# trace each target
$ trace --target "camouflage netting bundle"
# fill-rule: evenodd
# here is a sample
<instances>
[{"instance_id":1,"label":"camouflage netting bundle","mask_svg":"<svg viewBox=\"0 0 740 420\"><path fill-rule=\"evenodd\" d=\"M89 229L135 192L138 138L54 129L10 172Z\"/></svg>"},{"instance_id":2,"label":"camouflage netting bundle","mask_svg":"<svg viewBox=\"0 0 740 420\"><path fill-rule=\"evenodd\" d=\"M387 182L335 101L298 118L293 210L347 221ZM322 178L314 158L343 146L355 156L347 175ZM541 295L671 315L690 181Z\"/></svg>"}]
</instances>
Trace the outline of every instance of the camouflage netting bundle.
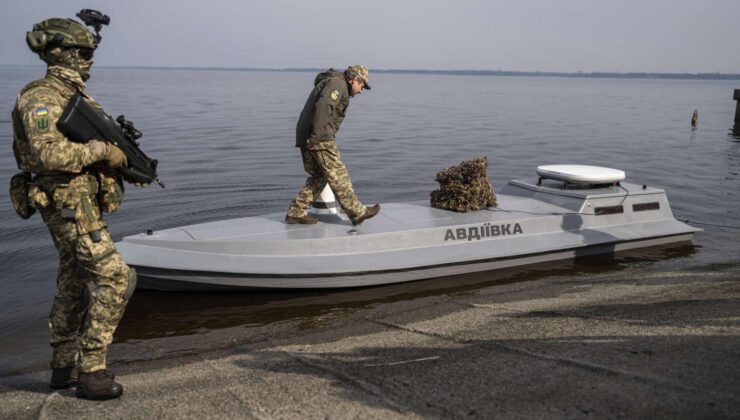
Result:
<instances>
[{"instance_id":1,"label":"camouflage netting bundle","mask_svg":"<svg viewBox=\"0 0 740 420\"><path fill-rule=\"evenodd\" d=\"M430 192L430 203L432 207L459 212L465 212L473 210L479 210L491 206L497 206L496 197L487 177L487 169L488 163L487 156L462 162L457 166L448 167L437 173L436 179L440 184L440 189Z\"/></svg>"}]
</instances>

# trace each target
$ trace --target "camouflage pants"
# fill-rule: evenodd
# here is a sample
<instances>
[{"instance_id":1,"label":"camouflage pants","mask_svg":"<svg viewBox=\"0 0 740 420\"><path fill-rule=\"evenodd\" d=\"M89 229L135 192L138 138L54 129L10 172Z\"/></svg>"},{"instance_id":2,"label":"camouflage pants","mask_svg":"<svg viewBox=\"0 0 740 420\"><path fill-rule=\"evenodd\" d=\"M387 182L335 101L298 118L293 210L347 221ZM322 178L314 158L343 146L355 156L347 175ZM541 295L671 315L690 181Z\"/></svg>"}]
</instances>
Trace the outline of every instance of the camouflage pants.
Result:
<instances>
[{"instance_id":1,"label":"camouflage pants","mask_svg":"<svg viewBox=\"0 0 740 420\"><path fill-rule=\"evenodd\" d=\"M320 143L320 150L309 150L303 147L300 148L303 160L304 168L309 176L304 186L298 193L290 205L287 212L288 216L299 217L304 216L313 202L319 195L327 183L328 183L341 207L350 218L360 217L365 211L365 207L359 200L354 192L347 168L342 161L335 141L324 141Z\"/></svg>"},{"instance_id":2,"label":"camouflage pants","mask_svg":"<svg viewBox=\"0 0 740 420\"><path fill-rule=\"evenodd\" d=\"M128 290L130 269L115 248L107 228L100 229L101 241L94 242L89 234L79 234L76 220L62 218L60 211L52 206L40 210L49 230L60 257L57 281L57 289L49 319L53 356L51 366L55 368L76 365L83 372L97 371L106 367L107 346L111 343L113 334L123 314L128 298L133 290Z\"/></svg>"}]
</instances>

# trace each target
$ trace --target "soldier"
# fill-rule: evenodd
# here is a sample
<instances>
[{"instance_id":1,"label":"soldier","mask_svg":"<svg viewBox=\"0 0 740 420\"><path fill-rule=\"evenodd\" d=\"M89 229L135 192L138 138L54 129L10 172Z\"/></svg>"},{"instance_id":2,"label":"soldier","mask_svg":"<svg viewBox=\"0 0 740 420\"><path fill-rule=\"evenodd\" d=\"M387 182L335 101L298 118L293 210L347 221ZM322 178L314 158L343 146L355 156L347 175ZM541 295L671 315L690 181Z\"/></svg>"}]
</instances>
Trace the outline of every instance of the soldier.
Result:
<instances>
[{"instance_id":1,"label":"soldier","mask_svg":"<svg viewBox=\"0 0 740 420\"><path fill-rule=\"evenodd\" d=\"M83 25L73 19L51 18L36 24L27 35L27 44L48 65L45 78L30 83L21 90L12 114L14 131L13 148L17 163L26 178L31 214L34 207L39 210L50 232L59 256L57 290L51 310L49 324L53 349L51 387L57 389L75 386L74 373L78 373L76 396L80 398L97 399L118 398L123 392L122 386L114 381L114 375L106 369L106 351L136 283L136 272L126 265L114 245L101 213L116 211L123 197L122 179L111 169L127 165L127 158L117 146L93 139L87 143L72 142L57 130L56 123L70 97L78 92L83 94L93 60L93 54L100 40L99 34L93 34ZM102 107L86 94L86 101L102 111Z\"/></svg>"},{"instance_id":2,"label":"soldier","mask_svg":"<svg viewBox=\"0 0 740 420\"><path fill-rule=\"evenodd\" d=\"M379 204L369 207L363 205L356 196L346 167L342 161L336 143L335 136L344 118L351 97L361 94L363 89L371 89L368 80L368 70L365 66L358 65L347 68L344 73L331 69L316 76L314 86L300 115L296 130L296 147L300 147L304 168L309 175L305 185L298 193L290 205L285 219L287 223L316 224L319 218L306 214L310 206L328 183L341 206L354 225L358 225L365 220L377 215L380 210Z\"/></svg>"}]
</instances>

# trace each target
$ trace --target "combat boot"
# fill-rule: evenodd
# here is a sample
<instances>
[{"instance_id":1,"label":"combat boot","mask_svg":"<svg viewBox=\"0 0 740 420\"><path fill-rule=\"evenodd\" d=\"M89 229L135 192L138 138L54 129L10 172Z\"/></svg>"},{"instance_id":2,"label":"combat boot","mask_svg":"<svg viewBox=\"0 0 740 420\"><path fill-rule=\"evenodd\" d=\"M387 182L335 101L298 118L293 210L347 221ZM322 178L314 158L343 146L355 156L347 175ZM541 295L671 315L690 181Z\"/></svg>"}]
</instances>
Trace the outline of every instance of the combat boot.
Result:
<instances>
[{"instance_id":1,"label":"combat boot","mask_svg":"<svg viewBox=\"0 0 740 420\"><path fill-rule=\"evenodd\" d=\"M76 397L94 400L106 400L120 397L123 393L123 389L122 385L114 381L115 375L104 369L88 373L80 372L76 387Z\"/></svg>"},{"instance_id":2,"label":"combat boot","mask_svg":"<svg viewBox=\"0 0 740 420\"><path fill-rule=\"evenodd\" d=\"M50 387L54 389L65 389L73 386L77 383L77 378L74 371L76 366L72 365L71 366L59 368L53 368L51 377L50 382Z\"/></svg>"},{"instance_id":3,"label":"combat boot","mask_svg":"<svg viewBox=\"0 0 740 420\"><path fill-rule=\"evenodd\" d=\"M285 220L287 224L315 224L318 222L318 218L314 216L308 214L300 217L297 217L286 215Z\"/></svg>"},{"instance_id":4,"label":"combat boot","mask_svg":"<svg viewBox=\"0 0 740 420\"><path fill-rule=\"evenodd\" d=\"M360 225L363 221L371 218L378 214L380 210L380 204L375 204L374 206L365 208L365 212L360 216L356 218L352 219L353 225Z\"/></svg>"}]
</instances>

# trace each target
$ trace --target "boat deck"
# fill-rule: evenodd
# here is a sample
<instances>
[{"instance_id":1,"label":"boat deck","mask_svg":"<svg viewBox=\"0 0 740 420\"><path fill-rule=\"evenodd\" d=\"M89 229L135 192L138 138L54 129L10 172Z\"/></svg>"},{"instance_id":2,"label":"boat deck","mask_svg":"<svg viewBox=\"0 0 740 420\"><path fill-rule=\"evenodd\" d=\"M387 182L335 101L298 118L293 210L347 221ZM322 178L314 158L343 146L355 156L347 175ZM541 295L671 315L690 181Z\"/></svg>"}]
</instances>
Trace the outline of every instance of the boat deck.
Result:
<instances>
[{"instance_id":1,"label":"boat deck","mask_svg":"<svg viewBox=\"0 0 740 420\"><path fill-rule=\"evenodd\" d=\"M559 190L530 183L518 185L513 180L498 196L498 208L461 213L431 208L427 201L382 204L381 214L354 227L345 215L320 215L320 222L314 225L286 224L282 213L212 222L170 229L126 237L116 245L126 261L146 276L161 279L249 287L344 287L377 284L469 272L627 249L689 239L697 230L674 219L663 191L634 185L585 190ZM647 211L637 210L642 204L649 204ZM611 209L614 213L602 212L598 209Z\"/></svg>"}]
</instances>

